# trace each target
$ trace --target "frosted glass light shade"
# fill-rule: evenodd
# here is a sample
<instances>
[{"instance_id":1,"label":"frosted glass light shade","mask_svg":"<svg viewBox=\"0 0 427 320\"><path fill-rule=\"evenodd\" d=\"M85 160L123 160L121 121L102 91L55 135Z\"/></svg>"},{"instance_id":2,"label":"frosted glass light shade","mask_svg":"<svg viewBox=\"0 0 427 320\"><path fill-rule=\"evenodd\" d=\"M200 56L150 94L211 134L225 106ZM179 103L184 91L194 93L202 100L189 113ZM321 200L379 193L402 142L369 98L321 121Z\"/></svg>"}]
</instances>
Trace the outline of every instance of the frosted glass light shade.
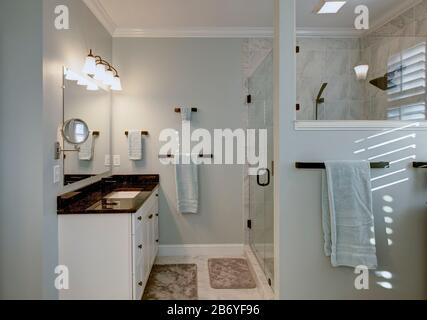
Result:
<instances>
[{"instance_id":1,"label":"frosted glass light shade","mask_svg":"<svg viewBox=\"0 0 427 320\"><path fill-rule=\"evenodd\" d=\"M122 87L120 78L117 76L115 76L114 79L113 83L111 87L112 90L115 91L122 91Z\"/></svg>"},{"instance_id":2,"label":"frosted glass light shade","mask_svg":"<svg viewBox=\"0 0 427 320\"><path fill-rule=\"evenodd\" d=\"M359 65L354 68L356 75L357 79L360 80L366 80L367 78L368 73L369 69L369 65Z\"/></svg>"},{"instance_id":3,"label":"frosted glass light shade","mask_svg":"<svg viewBox=\"0 0 427 320\"><path fill-rule=\"evenodd\" d=\"M96 70L97 64L96 66L96 61L95 57L90 56L86 57L85 63L82 72L88 75L94 75L96 74Z\"/></svg>"},{"instance_id":4,"label":"frosted glass light shade","mask_svg":"<svg viewBox=\"0 0 427 320\"><path fill-rule=\"evenodd\" d=\"M75 81L79 80L80 77L74 72L73 71L69 69L65 69L65 78L66 80Z\"/></svg>"},{"instance_id":5,"label":"frosted glass light shade","mask_svg":"<svg viewBox=\"0 0 427 320\"><path fill-rule=\"evenodd\" d=\"M89 83L87 86L87 90L90 91L98 91L99 89L99 88L96 84L92 83Z\"/></svg>"},{"instance_id":6,"label":"frosted glass light shade","mask_svg":"<svg viewBox=\"0 0 427 320\"><path fill-rule=\"evenodd\" d=\"M114 84L115 80L114 74L112 70L111 69L106 71L105 76L104 83L107 85L112 86Z\"/></svg>"},{"instance_id":7,"label":"frosted glass light shade","mask_svg":"<svg viewBox=\"0 0 427 320\"><path fill-rule=\"evenodd\" d=\"M105 76L106 71L105 66L102 64L97 64L94 79L99 81L104 82L106 75Z\"/></svg>"}]
</instances>

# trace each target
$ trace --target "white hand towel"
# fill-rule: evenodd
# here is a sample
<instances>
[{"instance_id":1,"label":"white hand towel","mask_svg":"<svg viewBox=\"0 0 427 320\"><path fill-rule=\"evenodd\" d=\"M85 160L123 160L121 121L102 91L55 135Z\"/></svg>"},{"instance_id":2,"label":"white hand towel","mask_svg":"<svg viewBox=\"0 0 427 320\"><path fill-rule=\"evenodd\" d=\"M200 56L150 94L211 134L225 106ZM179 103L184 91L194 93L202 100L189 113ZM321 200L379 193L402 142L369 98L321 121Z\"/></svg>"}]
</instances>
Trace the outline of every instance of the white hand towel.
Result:
<instances>
[{"instance_id":1,"label":"white hand towel","mask_svg":"<svg viewBox=\"0 0 427 320\"><path fill-rule=\"evenodd\" d=\"M142 159L142 138L141 131L133 130L128 132L128 145L129 159L135 161L143 160Z\"/></svg>"},{"instance_id":2,"label":"white hand towel","mask_svg":"<svg viewBox=\"0 0 427 320\"><path fill-rule=\"evenodd\" d=\"M94 149L94 142L93 131L89 132L89 136L87 140L82 144L79 147L79 160L82 161L90 161L93 159Z\"/></svg>"},{"instance_id":3,"label":"white hand towel","mask_svg":"<svg viewBox=\"0 0 427 320\"><path fill-rule=\"evenodd\" d=\"M175 166L176 179L177 201L177 205L179 213L198 213L198 201L199 197L198 184L198 165L193 163L191 160L191 155L175 155L180 158L177 159L177 163ZM191 164L184 164L189 163Z\"/></svg>"},{"instance_id":4,"label":"white hand towel","mask_svg":"<svg viewBox=\"0 0 427 320\"><path fill-rule=\"evenodd\" d=\"M322 199L323 225L325 244L325 254L331 257L331 262L334 267L345 266L351 267L364 266L370 269L375 269L377 265L376 247L375 246L374 219L372 205L371 174L370 164L365 161L331 161L326 163L326 173L323 173Z\"/></svg>"}]
</instances>

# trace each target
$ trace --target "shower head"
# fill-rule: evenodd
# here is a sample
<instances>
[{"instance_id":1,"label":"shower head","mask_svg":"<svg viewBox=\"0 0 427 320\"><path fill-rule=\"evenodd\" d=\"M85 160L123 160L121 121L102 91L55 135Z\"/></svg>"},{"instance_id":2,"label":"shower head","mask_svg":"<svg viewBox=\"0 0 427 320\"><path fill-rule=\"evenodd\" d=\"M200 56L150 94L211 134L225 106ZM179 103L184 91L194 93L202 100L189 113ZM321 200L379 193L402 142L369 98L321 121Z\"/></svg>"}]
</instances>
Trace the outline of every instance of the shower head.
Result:
<instances>
[{"instance_id":1,"label":"shower head","mask_svg":"<svg viewBox=\"0 0 427 320\"><path fill-rule=\"evenodd\" d=\"M328 84L329 83L323 83L319 91L318 95L316 99L315 119L316 120L318 120L318 110L319 104L321 104L325 102L325 100L326 99L322 98L322 95Z\"/></svg>"},{"instance_id":2,"label":"shower head","mask_svg":"<svg viewBox=\"0 0 427 320\"><path fill-rule=\"evenodd\" d=\"M324 98L322 98L322 95L328 84L329 83L323 83L320 89L317 97L316 100L317 103L322 103L324 102Z\"/></svg>"},{"instance_id":3,"label":"shower head","mask_svg":"<svg viewBox=\"0 0 427 320\"><path fill-rule=\"evenodd\" d=\"M376 87L383 91L387 91L389 89L388 84L388 74L386 74L382 77L381 77L371 80L370 83L371 84Z\"/></svg>"}]
</instances>

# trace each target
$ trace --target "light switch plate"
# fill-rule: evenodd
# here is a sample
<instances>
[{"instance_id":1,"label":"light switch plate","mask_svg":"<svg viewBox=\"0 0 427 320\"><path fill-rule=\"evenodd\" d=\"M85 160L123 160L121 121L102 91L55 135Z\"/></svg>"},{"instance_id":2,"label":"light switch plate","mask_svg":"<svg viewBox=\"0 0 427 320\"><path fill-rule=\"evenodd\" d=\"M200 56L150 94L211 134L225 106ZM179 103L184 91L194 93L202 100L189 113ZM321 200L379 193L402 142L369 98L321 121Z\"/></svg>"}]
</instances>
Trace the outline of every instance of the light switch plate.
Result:
<instances>
[{"instance_id":1,"label":"light switch plate","mask_svg":"<svg viewBox=\"0 0 427 320\"><path fill-rule=\"evenodd\" d=\"M120 155L114 155L113 160L114 165L115 167L119 167L121 164L121 159Z\"/></svg>"},{"instance_id":2,"label":"light switch plate","mask_svg":"<svg viewBox=\"0 0 427 320\"><path fill-rule=\"evenodd\" d=\"M54 166L53 171L53 182L54 184L58 184L60 181L60 179L61 169L59 165L55 165L57 166Z\"/></svg>"},{"instance_id":3,"label":"light switch plate","mask_svg":"<svg viewBox=\"0 0 427 320\"><path fill-rule=\"evenodd\" d=\"M111 156L109 155L105 155L105 159L104 163L106 167L110 167L111 165Z\"/></svg>"}]
</instances>

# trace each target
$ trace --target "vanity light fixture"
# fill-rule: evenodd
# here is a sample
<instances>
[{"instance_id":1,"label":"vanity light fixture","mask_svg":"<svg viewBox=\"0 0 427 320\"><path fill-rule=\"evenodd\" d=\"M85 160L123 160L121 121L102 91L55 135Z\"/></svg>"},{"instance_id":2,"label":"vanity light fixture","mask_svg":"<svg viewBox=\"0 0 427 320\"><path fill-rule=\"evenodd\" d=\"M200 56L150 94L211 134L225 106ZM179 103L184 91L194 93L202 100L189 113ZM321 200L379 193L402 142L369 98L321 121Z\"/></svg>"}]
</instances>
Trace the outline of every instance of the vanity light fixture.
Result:
<instances>
[{"instance_id":1,"label":"vanity light fixture","mask_svg":"<svg viewBox=\"0 0 427 320\"><path fill-rule=\"evenodd\" d=\"M77 73L70 69L65 67L64 70L65 79L71 81L76 81L78 85L82 86L86 86L87 90L90 91L97 91L101 88L99 86L93 78Z\"/></svg>"},{"instance_id":2,"label":"vanity light fixture","mask_svg":"<svg viewBox=\"0 0 427 320\"><path fill-rule=\"evenodd\" d=\"M314 12L318 14L333 14L338 13L341 9L346 3L346 1L342 0L341 1L327 0L320 0L319 4L316 6Z\"/></svg>"},{"instance_id":3,"label":"vanity light fixture","mask_svg":"<svg viewBox=\"0 0 427 320\"><path fill-rule=\"evenodd\" d=\"M366 80L368 75L369 67L369 65L365 64L361 64L354 67L354 69L356 74L357 80Z\"/></svg>"},{"instance_id":4,"label":"vanity light fixture","mask_svg":"<svg viewBox=\"0 0 427 320\"><path fill-rule=\"evenodd\" d=\"M108 62L98 55L94 55L91 49L86 59L83 69L83 73L91 77L109 87L114 91L121 91L122 89L121 80L116 69Z\"/></svg>"}]
</instances>

